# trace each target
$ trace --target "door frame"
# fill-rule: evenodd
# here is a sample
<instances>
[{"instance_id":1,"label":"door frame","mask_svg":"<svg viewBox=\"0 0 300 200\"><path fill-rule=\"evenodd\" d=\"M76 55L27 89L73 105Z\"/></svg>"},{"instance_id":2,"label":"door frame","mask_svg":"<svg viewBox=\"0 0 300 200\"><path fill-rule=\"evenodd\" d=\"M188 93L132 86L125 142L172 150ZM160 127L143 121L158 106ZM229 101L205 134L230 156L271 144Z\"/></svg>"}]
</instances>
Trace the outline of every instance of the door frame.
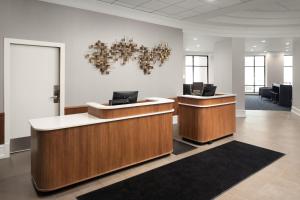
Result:
<instances>
[{"instance_id":1,"label":"door frame","mask_svg":"<svg viewBox=\"0 0 300 200\"><path fill-rule=\"evenodd\" d=\"M2 147L3 153L0 152L0 158L6 158L10 156L10 142L11 136L9 128L10 126L10 112L9 108L10 104L10 67L10 49L12 44L21 45L35 46L40 47L48 47L59 48L60 53L59 54L60 58L59 59L59 68L60 95L60 99L59 114L64 116L65 96L65 43L57 43L41 41L29 40L18 39L10 38L4 38L4 102L5 124L5 131L4 135L5 139L4 147ZM0 149L1 152L1 146Z\"/></svg>"}]
</instances>

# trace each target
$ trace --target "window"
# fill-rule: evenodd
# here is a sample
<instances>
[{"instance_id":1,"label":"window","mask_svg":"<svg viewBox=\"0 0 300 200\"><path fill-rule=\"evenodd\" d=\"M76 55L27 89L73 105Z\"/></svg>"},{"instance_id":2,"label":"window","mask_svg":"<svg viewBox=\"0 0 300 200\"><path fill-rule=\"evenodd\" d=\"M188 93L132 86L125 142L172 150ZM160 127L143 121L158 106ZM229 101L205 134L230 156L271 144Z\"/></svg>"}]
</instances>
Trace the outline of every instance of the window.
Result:
<instances>
[{"instance_id":1,"label":"window","mask_svg":"<svg viewBox=\"0 0 300 200\"><path fill-rule=\"evenodd\" d=\"M260 87L266 86L265 85L265 56L246 56L245 59L245 93L258 93Z\"/></svg>"},{"instance_id":2,"label":"window","mask_svg":"<svg viewBox=\"0 0 300 200\"><path fill-rule=\"evenodd\" d=\"M185 83L187 84L191 84L194 82L201 82L208 83L208 56L190 55L186 56L185 57Z\"/></svg>"},{"instance_id":3,"label":"window","mask_svg":"<svg viewBox=\"0 0 300 200\"><path fill-rule=\"evenodd\" d=\"M293 84L293 56L284 56L284 84Z\"/></svg>"}]
</instances>

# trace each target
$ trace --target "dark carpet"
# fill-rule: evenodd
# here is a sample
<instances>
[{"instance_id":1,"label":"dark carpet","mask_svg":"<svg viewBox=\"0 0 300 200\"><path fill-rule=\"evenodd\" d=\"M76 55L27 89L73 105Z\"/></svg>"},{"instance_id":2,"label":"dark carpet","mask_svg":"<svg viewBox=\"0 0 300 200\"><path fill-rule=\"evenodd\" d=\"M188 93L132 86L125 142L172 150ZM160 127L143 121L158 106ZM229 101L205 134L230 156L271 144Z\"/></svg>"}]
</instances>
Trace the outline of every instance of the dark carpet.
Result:
<instances>
[{"instance_id":1,"label":"dark carpet","mask_svg":"<svg viewBox=\"0 0 300 200\"><path fill-rule=\"evenodd\" d=\"M233 141L211 149L150 171L100 189L78 197L79 200L205 200L212 199L251 175L270 164L284 155L284 154L270 150L240 142Z\"/></svg>"},{"instance_id":2,"label":"dark carpet","mask_svg":"<svg viewBox=\"0 0 300 200\"><path fill-rule=\"evenodd\" d=\"M260 96L256 95L246 95L245 98L245 106L246 110L265 110L282 111L289 111L292 109L290 108L281 106L277 104L274 104L270 99L264 98L261 99Z\"/></svg>"},{"instance_id":3,"label":"dark carpet","mask_svg":"<svg viewBox=\"0 0 300 200\"><path fill-rule=\"evenodd\" d=\"M178 155L192 150L196 148L196 147L189 145L185 143L179 141L173 140L173 154Z\"/></svg>"}]
</instances>

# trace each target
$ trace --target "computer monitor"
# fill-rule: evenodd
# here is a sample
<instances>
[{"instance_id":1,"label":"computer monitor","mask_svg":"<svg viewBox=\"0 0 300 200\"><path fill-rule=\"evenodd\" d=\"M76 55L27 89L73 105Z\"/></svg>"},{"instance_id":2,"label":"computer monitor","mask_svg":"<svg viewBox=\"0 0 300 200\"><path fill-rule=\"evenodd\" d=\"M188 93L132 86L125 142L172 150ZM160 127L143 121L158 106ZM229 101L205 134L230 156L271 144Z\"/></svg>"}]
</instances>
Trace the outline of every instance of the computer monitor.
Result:
<instances>
[{"instance_id":1,"label":"computer monitor","mask_svg":"<svg viewBox=\"0 0 300 200\"><path fill-rule=\"evenodd\" d=\"M214 86L210 86L212 85L204 87L203 93L202 96L214 96L215 94L216 88L218 87Z\"/></svg>"},{"instance_id":2,"label":"computer monitor","mask_svg":"<svg viewBox=\"0 0 300 200\"><path fill-rule=\"evenodd\" d=\"M113 92L113 98L110 104L113 105L128 104L132 103L136 103L137 101L138 95L138 91L119 91L117 92Z\"/></svg>"},{"instance_id":3,"label":"computer monitor","mask_svg":"<svg viewBox=\"0 0 300 200\"><path fill-rule=\"evenodd\" d=\"M192 93L192 85L190 84L183 84L183 95L191 95Z\"/></svg>"}]
</instances>

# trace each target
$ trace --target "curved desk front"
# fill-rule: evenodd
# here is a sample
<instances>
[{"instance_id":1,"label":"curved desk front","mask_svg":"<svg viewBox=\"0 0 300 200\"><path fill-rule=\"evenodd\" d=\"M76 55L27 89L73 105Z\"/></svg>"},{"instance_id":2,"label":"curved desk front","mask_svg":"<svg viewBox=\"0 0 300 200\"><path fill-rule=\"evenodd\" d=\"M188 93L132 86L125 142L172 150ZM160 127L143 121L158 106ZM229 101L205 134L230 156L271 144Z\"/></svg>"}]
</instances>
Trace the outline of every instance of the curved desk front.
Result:
<instances>
[{"instance_id":1,"label":"curved desk front","mask_svg":"<svg viewBox=\"0 0 300 200\"><path fill-rule=\"evenodd\" d=\"M126 105L108 106L95 103L88 103L88 113L70 115L30 120L32 141L31 158L31 171L34 184L37 190L42 191L51 191L82 181L123 168L152 159L172 153L173 149L172 130L172 126L173 100L160 98L148 98L144 102Z\"/></svg>"},{"instance_id":2,"label":"curved desk front","mask_svg":"<svg viewBox=\"0 0 300 200\"><path fill-rule=\"evenodd\" d=\"M236 128L235 106L236 102L235 95L229 94L216 94L218 95L207 97L203 96L185 95L179 96L178 99L179 113L178 117L179 125L179 133L181 137L201 143L206 143L235 133Z\"/></svg>"}]
</instances>

